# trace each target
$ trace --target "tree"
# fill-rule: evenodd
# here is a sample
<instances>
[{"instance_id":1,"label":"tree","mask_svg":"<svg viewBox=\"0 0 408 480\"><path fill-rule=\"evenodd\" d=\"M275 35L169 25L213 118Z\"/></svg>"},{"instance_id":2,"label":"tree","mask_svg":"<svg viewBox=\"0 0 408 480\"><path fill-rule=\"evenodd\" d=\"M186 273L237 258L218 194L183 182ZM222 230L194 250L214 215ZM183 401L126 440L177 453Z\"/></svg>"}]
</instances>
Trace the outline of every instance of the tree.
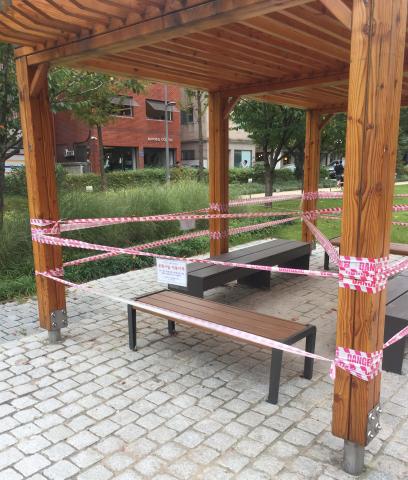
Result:
<instances>
[{"instance_id":1,"label":"tree","mask_svg":"<svg viewBox=\"0 0 408 480\"><path fill-rule=\"evenodd\" d=\"M186 89L187 101L187 105L183 108L188 108L192 109L193 115L193 122L196 117L198 128L198 152L199 168L198 177L199 181L202 181L204 177L204 147L203 124L203 120L205 112L208 106L208 96L206 92L199 90Z\"/></svg>"},{"instance_id":2,"label":"tree","mask_svg":"<svg viewBox=\"0 0 408 480\"><path fill-rule=\"evenodd\" d=\"M130 92L137 93L143 90L144 84L135 80L127 80L96 73L79 71L60 67L51 70L49 74L49 88L51 105L54 111L71 111L75 117L83 121L91 127L95 126L98 130L98 137L101 166L102 187L106 188L106 181L104 173L104 163L102 127L114 119L114 117L122 107L121 101L112 104L113 99ZM22 139L19 114L18 87L17 89L13 46L0 42L0 229L3 223L4 209L5 175L5 164L8 159L20 151L22 147Z\"/></svg>"},{"instance_id":3,"label":"tree","mask_svg":"<svg viewBox=\"0 0 408 480\"><path fill-rule=\"evenodd\" d=\"M237 127L246 131L251 139L260 147L262 148L263 156L265 180L265 196L271 196L273 191L274 172L277 164L285 155L290 154L299 147L299 142L304 142L304 112L297 109L250 100L242 99L235 107L232 113L231 118Z\"/></svg>"},{"instance_id":4,"label":"tree","mask_svg":"<svg viewBox=\"0 0 408 480\"><path fill-rule=\"evenodd\" d=\"M13 46L0 42L0 230L3 224L4 212L5 169L5 163L9 158L18 153L22 146L22 141L20 129L19 112L18 93L15 76L15 67Z\"/></svg>"},{"instance_id":5,"label":"tree","mask_svg":"<svg viewBox=\"0 0 408 480\"><path fill-rule=\"evenodd\" d=\"M50 72L50 97L54 111L69 111L79 120L83 122L91 128L95 127L97 131L100 164L101 184L103 191L107 186L106 181L104 155L103 132L102 128L113 121L123 106L123 102L127 93L140 93L144 88L144 84L136 80L118 78L93 72L85 72L62 67L57 67Z\"/></svg>"}]
</instances>

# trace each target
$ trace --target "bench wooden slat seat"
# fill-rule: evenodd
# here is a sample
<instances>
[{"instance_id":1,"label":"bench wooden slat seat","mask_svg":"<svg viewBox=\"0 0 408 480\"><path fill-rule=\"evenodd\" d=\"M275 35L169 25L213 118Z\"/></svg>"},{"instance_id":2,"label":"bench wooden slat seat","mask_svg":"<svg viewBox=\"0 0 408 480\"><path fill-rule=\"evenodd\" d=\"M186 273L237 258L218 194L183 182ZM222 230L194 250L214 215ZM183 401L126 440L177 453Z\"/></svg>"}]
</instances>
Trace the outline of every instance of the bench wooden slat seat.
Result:
<instances>
[{"instance_id":1,"label":"bench wooden slat seat","mask_svg":"<svg viewBox=\"0 0 408 480\"><path fill-rule=\"evenodd\" d=\"M303 242L276 239L229 252L212 258L215 260L247 264L272 266L276 265L304 269L308 269L311 250L311 244ZM169 290L184 292L197 297L203 297L205 291L225 284L232 281L236 280L240 283L259 288L269 288L271 279L270 271L256 271L243 268L193 263L188 266L188 283L186 288L174 285L169 285Z\"/></svg>"},{"instance_id":2,"label":"bench wooden slat seat","mask_svg":"<svg viewBox=\"0 0 408 480\"><path fill-rule=\"evenodd\" d=\"M304 338L306 339L306 348L308 352L314 353L316 334L316 327L311 325L305 325L259 313L253 312L207 300L197 298L173 291L162 291L137 298L138 306L128 305L129 345L131 350L136 350L136 310L147 313L151 313L168 321L168 331L172 336L175 332L175 323L190 325L208 332L221 334L236 340L254 344L266 348L262 344L246 339L244 340L233 333L219 332L215 326L223 326L232 328L240 332L247 332L266 339L275 340L290 345ZM282 362L282 350L272 349L272 360L270 374L270 382L268 399L269 403L277 403L278 399L280 375ZM305 358L304 367L304 377L311 380L313 372L313 359ZM184 318L180 318L180 314L209 322L205 327L193 324ZM152 307L159 307L167 312L152 312Z\"/></svg>"},{"instance_id":3,"label":"bench wooden slat seat","mask_svg":"<svg viewBox=\"0 0 408 480\"><path fill-rule=\"evenodd\" d=\"M391 243L390 246L390 254L398 255L403 256L408 256L408 244L398 243ZM327 270L329 269L329 264L330 260L328 255L325 251L324 264L324 269ZM331 241L332 245L340 247L340 241L341 237L336 237L329 240Z\"/></svg>"},{"instance_id":4,"label":"bench wooden slat seat","mask_svg":"<svg viewBox=\"0 0 408 480\"><path fill-rule=\"evenodd\" d=\"M408 271L404 271L389 280L387 287L387 300L384 333L384 340L385 342L408 325ZM404 356L406 339L404 338L384 350L382 368L384 370L399 374L401 374Z\"/></svg>"}]
</instances>

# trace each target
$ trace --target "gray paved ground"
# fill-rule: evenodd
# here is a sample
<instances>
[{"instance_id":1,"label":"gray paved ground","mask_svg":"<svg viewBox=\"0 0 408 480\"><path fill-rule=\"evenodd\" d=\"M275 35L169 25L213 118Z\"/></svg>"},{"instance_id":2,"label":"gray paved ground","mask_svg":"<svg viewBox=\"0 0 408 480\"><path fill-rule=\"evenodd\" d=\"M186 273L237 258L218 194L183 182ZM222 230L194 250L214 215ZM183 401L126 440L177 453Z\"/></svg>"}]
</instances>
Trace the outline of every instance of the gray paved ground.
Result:
<instances>
[{"instance_id":1,"label":"gray paved ground","mask_svg":"<svg viewBox=\"0 0 408 480\"><path fill-rule=\"evenodd\" d=\"M302 359L286 356L278 407L265 402L270 356L267 351L180 326L178 337L167 337L165 323L148 315L141 316L138 352L129 352L127 345L126 306L70 291L69 298L70 327L64 331L64 342L54 346L47 345L46 333L39 333L36 324L36 307L33 301L0 305L0 329L3 342L0 346L0 480L31 479L75 479L82 480L127 479L181 480L197 479L214 480L313 479L326 480L351 478L340 470L343 442L330 434L332 387L326 364L317 363L312 382L300 378ZM314 323L318 329L317 351L324 355L333 356L337 289L335 281L280 275L275 275L271 291L259 291L232 284L211 292L209 298L305 323ZM382 432L369 446L366 457L367 470L361 479L408 479L408 416L407 397L408 391L407 360L404 361L404 376L383 373L382 408ZM158 289L153 268L93 282L126 298ZM322 252L318 249L313 256L313 266L322 266Z\"/></svg>"}]
</instances>

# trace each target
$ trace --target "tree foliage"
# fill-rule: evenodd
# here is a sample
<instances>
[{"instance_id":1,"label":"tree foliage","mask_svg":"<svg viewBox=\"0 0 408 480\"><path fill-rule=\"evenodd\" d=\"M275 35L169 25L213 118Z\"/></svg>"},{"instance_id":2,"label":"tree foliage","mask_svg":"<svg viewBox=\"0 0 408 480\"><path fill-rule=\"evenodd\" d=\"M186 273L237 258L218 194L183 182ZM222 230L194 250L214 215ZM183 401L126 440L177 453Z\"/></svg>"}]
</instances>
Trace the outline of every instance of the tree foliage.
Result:
<instances>
[{"instance_id":1,"label":"tree foliage","mask_svg":"<svg viewBox=\"0 0 408 480\"><path fill-rule=\"evenodd\" d=\"M237 127L246 131L251 139L262 149L265 172L265 191L266 195L271 195L273 190L273 176L277 163L287 155L291 155L296 151L302 151L304 143L304 112L300 110L283 106L251 100L243 99L234 107L231 117Z\"/></svg>"},{"instance_id":2,"label":"tree foliage","mask_svg":"<svg viewBox=\"0 0 408 480\"><path fill-rule=\"evenodd\" d=\"M144 88L144 84L134 79L122 79L103 74L92 72L87 72L61 67L52 70L49 77L50 99L54 111L70 111L76 118L92 128L97 127L101 180L102 188L106 189L106 180L104 168L104 151L102 127L112 122L121 109L126 95L130 93L140 93Z\"/></svg>"},{"instance_id":3,"label":"tree foliage","mask_svg":"<svg viewBox=\"0 0 408 480\"><path fill-rule=\"evenodd\" d=\"M142 92L144 84L136 80L121 79L107 75L90 72L85 72L62 67L51 69L49 76L49 91L51 104L54 111L69 111L77 118L82 121L90 127L97 127L100 132L98 136L99 145L103 164L103 150L102 127L112 121L122 106L120 101L112 104L113 98L132 93ZM19 113L18 91L16 77L13 46L0 42L0 228L2 223L4 209L5 169L5 162L22 148L22 143Z\"/></svg>"}]
</instances>

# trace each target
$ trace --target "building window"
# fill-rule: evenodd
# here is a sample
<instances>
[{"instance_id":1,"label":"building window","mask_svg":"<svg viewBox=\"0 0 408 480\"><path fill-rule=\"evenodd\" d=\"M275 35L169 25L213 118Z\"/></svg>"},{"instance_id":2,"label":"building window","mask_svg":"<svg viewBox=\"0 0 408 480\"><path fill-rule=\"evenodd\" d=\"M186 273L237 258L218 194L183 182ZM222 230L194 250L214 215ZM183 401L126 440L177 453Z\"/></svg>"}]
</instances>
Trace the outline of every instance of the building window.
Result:
<instances>
[{"instance_id":1,"label":"building window","mask_svg":"<svg viewBox=\"0 0 408 480\"><path fill-rule=\"evenodd\" d=\"M136 149L133 147L104 147L104 167L105 171L109 172L114 171L118 171L131 170L136 168Z\"/></svg>"},{"instance_id":2,"label":"building window","mask_svg":"<svg viewBox=\"0 0 408 480\"><path fill-rule=\"evenodd\" d=\"M118 96L112 98L111 102L115 107L115 115L125 117L134 117L134 107L138 106L137 102L133 98L129 96Z\"/></svg>"},{"instance_id":3,"label":"building window","mask_svg":"<svg viewBox=\"0 0 408 480\"><path fill-rule=\"evenodd\" d=\"M234 167L237 168L246 168L251 167L252 163L252 154L251 150L234 150Z\"/></svg>"},{"instance_id":4,"label":"building window","mask_svg":"<svg viewBox=\"0 0 408 480\"><path fill-rule=\"evenodd\" d=\"M146 118L153 120L165 120L165 102L160 100L146 100ZM167 119L172 122L173 119L173 106L167 106Z\"/></svg>"},{"instance_id":5,"label":"building window","mask_svg":"<svg viewBox=\"0 0 408 480\"><path fill-rule=\"evenodd\" d=\"M182 150L182 161L191 161L195 160L195 151L193 150Z\"/></svg>"},{"instance_id":6,"label":"building window","mask_svg":"<svg viewBox=\"0 0 408 480\"><path fill-rule=\"evenodd\" d=\"M181 110L181 124L185 124L183 125L189 124L193 124L194 122L194 112L193 107L188 107L187 109Z\"/></svg>"}]
</instances>

